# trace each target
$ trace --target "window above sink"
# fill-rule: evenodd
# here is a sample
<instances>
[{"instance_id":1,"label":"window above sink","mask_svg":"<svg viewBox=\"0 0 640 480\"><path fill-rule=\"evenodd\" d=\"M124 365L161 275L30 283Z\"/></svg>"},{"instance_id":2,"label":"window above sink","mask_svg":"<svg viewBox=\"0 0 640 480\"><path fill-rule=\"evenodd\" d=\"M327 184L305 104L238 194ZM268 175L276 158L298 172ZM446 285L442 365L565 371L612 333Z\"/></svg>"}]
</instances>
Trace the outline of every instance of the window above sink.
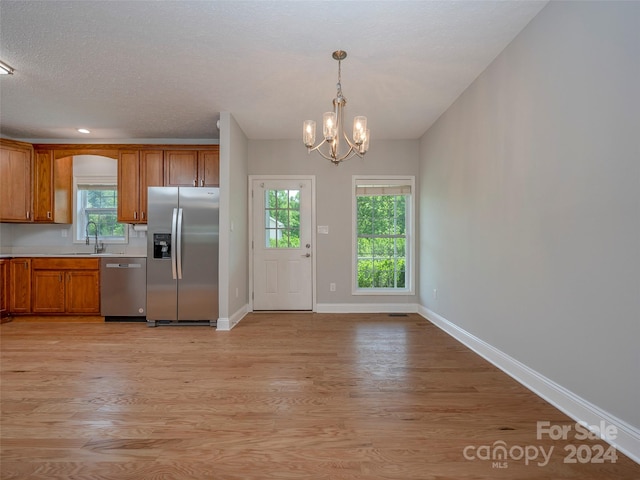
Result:
<instances>
[{"instance_id":1,"label":"window above sink","mask_svg":"<svg viewBox=\"0 0 640 480\"><path fill-rule=\"evenodd\" d=\"M74 199L73 242L77 244L96 244L96 242L107 245L128 243L128 225L117 222L118 195L117 184L117 161L111 158L92 155L81 155L74 157ZM97 251L93 253L109 253Z\"/></svg>"}]
</instances>

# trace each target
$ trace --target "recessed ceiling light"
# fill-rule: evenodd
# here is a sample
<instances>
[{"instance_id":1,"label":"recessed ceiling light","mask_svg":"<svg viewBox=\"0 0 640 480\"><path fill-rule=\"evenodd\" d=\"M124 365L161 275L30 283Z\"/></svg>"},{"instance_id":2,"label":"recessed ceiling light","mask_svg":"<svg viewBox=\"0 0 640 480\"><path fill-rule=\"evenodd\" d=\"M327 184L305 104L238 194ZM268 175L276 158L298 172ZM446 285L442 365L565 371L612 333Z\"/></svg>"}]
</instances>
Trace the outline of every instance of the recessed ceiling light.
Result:
<instances>
[{"instance_id":1,"label":"recessed ceiling light","mask_svg":"<svg viewBox=\"0 0 640 480\"><path fill-rule=\"evenodd\" d=\"M87 134L91 133L90 130L89 130L85 128L79 128L76 130L80 133Z\"/></svg>"},{"instance_id":2,"label":"recessed ceiling light","mask_svg":"<svg viewBox=\"0 0 640 480\"><path fill-rule=\"evenodd\" d=\"M2 75L13 74L15 70L4 62L0 61L0 74Z\"/></svg>"}]
</instances>

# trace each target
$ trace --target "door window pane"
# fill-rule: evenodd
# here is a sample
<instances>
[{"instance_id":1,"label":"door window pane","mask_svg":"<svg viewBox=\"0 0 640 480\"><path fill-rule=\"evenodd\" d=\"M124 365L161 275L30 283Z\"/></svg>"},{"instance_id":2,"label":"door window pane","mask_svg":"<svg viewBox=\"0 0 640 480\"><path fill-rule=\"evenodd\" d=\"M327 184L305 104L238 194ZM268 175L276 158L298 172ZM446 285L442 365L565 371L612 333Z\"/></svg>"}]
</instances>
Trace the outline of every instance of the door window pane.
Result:
<instances>
[{"instance_id":1,"label":"door window pane","mask_svg":"<svg viewBox=\"0 0 640 480\"><path fill-rule=\"evenodd\" d=\"M300 244L300 190L265 190L265 210L264 221L265 237L265 248L299 248Z\"/></svg>"}]
</instances>

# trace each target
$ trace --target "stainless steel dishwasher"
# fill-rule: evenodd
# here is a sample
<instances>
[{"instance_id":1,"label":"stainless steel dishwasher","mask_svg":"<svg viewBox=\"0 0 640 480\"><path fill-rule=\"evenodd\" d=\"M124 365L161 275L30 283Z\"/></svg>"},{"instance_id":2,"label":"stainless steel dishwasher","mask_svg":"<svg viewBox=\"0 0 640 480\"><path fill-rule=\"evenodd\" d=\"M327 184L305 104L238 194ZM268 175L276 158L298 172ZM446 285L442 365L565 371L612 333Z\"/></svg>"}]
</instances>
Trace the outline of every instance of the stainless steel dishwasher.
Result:
<instances>
[{"instance_id":1,"label":"stainless steel dishwasher","mask_svg":"<svg viewBox=\"0 0 640 480\"><path fill-rule=\"evenodd\" d=\"M100 270L101 280L101 315L105 317L146 317L146 258L138 257L101 257L101 266Z\"/></svg>"}]
</instances>

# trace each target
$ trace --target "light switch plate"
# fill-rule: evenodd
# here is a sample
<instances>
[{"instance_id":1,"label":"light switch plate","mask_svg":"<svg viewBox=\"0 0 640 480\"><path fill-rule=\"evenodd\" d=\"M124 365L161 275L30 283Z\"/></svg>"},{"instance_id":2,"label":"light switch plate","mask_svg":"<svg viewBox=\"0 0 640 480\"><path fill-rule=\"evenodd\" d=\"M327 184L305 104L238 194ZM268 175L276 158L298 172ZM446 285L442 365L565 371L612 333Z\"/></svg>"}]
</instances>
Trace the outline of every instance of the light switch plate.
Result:
<instances>
[{"instance_id":1,"label":"light switch plate","mask_svg":"<svg viewBox=\"0 0 640 480\"><path fill-rule=\"evenodd\" d=\"M329 227L327 226L317 226L317 233L322 234L328 234L329 232Z\"/></svg>"}]
</instances>

